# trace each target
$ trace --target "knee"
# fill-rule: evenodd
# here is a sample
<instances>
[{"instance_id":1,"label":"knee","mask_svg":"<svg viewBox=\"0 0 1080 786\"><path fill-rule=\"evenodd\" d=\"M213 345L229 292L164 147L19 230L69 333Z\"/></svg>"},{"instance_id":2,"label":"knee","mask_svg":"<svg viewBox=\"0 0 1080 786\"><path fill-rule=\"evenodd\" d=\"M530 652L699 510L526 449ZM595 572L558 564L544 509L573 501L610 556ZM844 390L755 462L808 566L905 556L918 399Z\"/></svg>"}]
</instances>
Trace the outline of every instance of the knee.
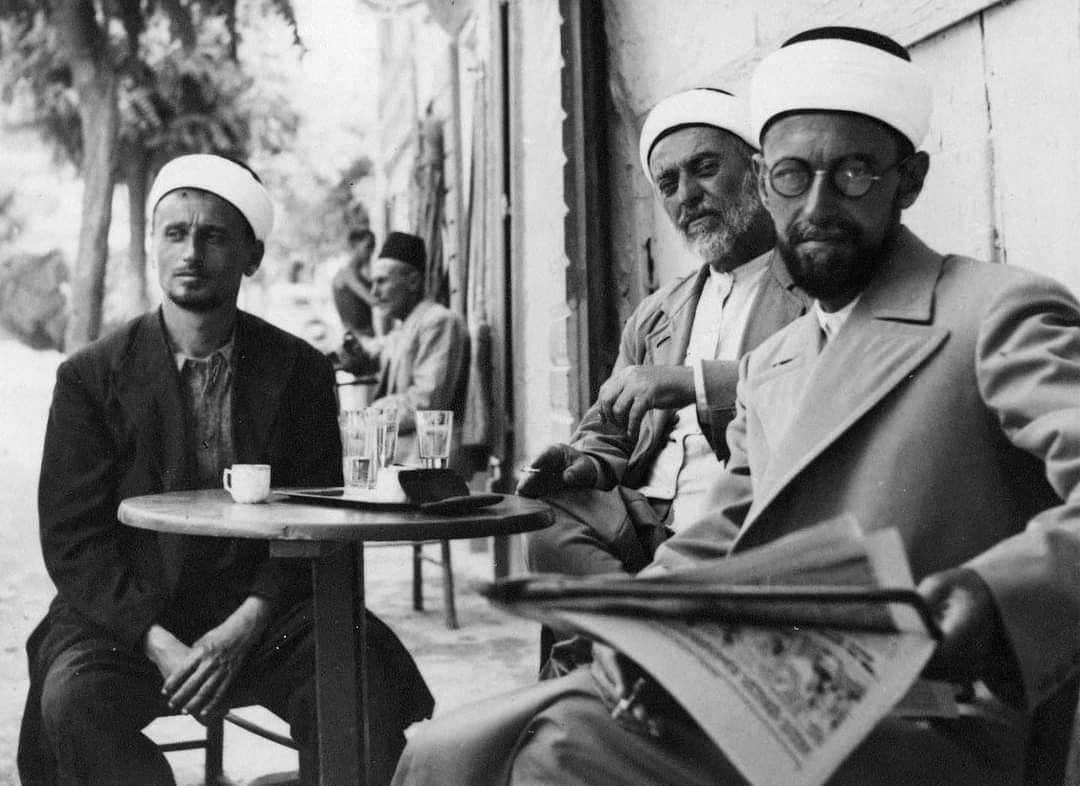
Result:
<instances>
[{"instance_id":1,"label":"knee","mask_svg":"<svg viewBox=\"0 0 1080 786\"><path fill-rule=\"evenodd\" d=\"M541 716L534 720L525 731L512 762L512 783L556 783L581 769L580 762L595 754L588 744L589 737L583 737L564 721L559 723L549 717Z\"/></svg>"},{"instance_id":2,"label":"knee","mask_svg":"<svg viewBox=\"0 0 1080 786\"><path fill-rule=\"evenodd\" d=\"M53 669L47 676L43 685L41 700L41 714L43 727L47 735L53 739L68 738L67 730L76 729L82 724L93 719L102 707L102 697L96 689L96 684L79 673Z\"/></svg>"},{"instance_id":3,"label":"knee","mask_svg":"<svg viewBox=\"0 0 1080 786\"><path fill-rule=\"evenodd\" d=\"M414 727L397 763L393 784L408 784L418 786L426 784L438 784L446 782L448 760L460 747L460 739L461 729L453 725L435 720L428 720Z\"/></svg>"},{"instance_id":4,"label":"knee","mask_svg":"<svg viewBox=\"0 0 1080 786\"><path fill-rule=\"evenodd\" d=\"M550 528L524 534L524 555L526 568L532 572L549 572L558 570L560 551L560 544L555 534L549 531L555 528Z\"/></svg>"}]
</instances>

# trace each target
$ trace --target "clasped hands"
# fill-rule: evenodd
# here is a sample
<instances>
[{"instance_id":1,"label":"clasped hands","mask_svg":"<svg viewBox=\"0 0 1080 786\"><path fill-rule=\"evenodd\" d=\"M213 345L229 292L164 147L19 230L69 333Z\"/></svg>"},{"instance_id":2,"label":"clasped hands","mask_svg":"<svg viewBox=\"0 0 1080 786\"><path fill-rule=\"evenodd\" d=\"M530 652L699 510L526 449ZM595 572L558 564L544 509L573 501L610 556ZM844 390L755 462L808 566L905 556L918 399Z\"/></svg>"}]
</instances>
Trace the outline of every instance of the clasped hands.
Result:
<instances>
[{"instance_id":1,"label":"clasped hands","mask_svg":"<svg viewBox=\"0 0 1080 786\"><path fill-rule=\"evenodd\" d=\"M248 653L265 628L267 620L267 607L262 598L249 597L237 610L218 626L208 631L189 646L159 624L151 626L144 639L144 651L159 670L164 680L162 691L170 708L204 721L225 713L228 709L226 701L228 691Z\"/></svg>"},{"instance_id":2,"label":"clasped hands","mask_svg":"<svg viewBox=\"0 0 1080 786\"><path fill-rule=\"evenodd\" d=\"M1007 674L1005 686L1015 685L1014 662L990 591L980 576L971 568L959 567L926 576L916 590L929 605L944 635L923 673L926 678L961 683ZM622 710L614 715L631 728L654 737L663 734L663 717L649 703L647 690L642 692L639 680L645 675L638 666L606 645L594 642L592 670L594 681L606 704Z\"/></svg>"}]
</instances>

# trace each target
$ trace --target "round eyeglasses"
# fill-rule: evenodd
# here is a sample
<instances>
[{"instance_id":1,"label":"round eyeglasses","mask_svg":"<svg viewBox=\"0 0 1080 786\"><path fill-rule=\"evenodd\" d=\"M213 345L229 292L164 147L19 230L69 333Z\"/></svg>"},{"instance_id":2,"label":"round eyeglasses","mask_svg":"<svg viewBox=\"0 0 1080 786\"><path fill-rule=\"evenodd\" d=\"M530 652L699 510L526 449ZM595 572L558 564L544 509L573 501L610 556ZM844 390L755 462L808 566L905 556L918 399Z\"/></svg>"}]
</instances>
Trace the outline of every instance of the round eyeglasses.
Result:
<instances>
[{"instance_id":1,"label":"round eyeglasses","mask_svg":"<svg viewBox=\"0 0 1080 786\"><path fill-rule=\"evenodd\" d=\"M849 156L839 159L825 169L813 169L809 162L799 158L783 158L769 169L769 181L772 188L779 194L786 197L795 197L804 194L810 187L818 174L825 174L837 192L846 197L857 198L864 197L885 174L906 162L910 157L900 159L878 173L862 158Z\"/></svg>"}]
</instances>

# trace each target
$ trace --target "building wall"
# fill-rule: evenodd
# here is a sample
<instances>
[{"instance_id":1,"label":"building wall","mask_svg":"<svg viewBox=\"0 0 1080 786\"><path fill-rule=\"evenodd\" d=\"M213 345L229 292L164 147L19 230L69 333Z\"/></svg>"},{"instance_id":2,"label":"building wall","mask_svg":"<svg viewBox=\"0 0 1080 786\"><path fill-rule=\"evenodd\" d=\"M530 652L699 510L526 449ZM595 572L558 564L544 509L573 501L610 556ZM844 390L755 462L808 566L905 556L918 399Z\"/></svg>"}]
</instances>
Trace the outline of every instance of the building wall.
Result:
<instances>
[{"instance_id":1,"label":"building wall","mask_svg":"<svg viewBox=\"0 0 1080 786\"><path fill-rule=\"evenodd\" d=\"M557 0L511 0L511 92L513 184L511 198L513 229L512 252L513 376L516 446L518 458L532 456L550 442L567 440L573 424L569 412L571 362L568 350L566 272L568 261L565 255L563 173L562 127L564 120L560 92L560 23Z\"/></svg>"},{"instance_id":2,"label":"building wall","mask_svg":"<svg viewBox=\"0 0 1080 786\"><path fill-rule=\"evenodd\" d=\"M810 27L829 24L860 24L890 35L909 47L914 61L928 70L935 88L935 116L925 147L932 157L927 189L904 220L936 248L1026 267L1056 277L1080 293L1080 267L1073 262L1080 226L1071 213L1080 181L1080 150L1074 141L1080 131L1080 82L1075 77L1080 65L1080 0L1043 0L924 2L867 3L856 0L778 0L766 4L745 0L683 0L676 11L662 0L604 0L615 121L611 128L638 128L649 107L663 96L687 87L710 84L742 92L754 64L789 35ZM692 266L654 200L649 220L633 225L620 242L626 248L639 248L651 237L660 282ZM631 133L612 133L612 166L634 172L644 185L634 189L630 198L615 198L612 210L640 214L640 189L648 185L636 162L636 144ZM643 290L642 273L626 267L624 289L631 294Z\"/></svg>"}]
</instances>

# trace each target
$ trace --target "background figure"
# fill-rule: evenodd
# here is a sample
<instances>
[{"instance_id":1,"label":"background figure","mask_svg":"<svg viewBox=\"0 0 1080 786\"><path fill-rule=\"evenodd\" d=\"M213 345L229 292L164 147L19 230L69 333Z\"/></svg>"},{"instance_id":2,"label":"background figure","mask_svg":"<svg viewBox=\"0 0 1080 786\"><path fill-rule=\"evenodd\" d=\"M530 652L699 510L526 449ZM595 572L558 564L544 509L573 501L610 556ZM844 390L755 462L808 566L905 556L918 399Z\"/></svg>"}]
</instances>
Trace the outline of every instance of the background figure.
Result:
<instances>
[{"instance_id":1,"label":"background figure","mask_svg":"<svg viewBox=\"0 0 1080 786\"><path fill-rule=\"evenodd\" d=\"M314 666L310 573L300 562L271 559L266 541L165 535L119 524L115 511L124 498L166 491L221 487L223 469L236 462L270 464L275 485L323 486L341 484L341 455L332 372L326 360L307 343L236 308L242 279L257 272L272 223L272 205L264 188L250 170L219 156L193 155L175 159L162 168L150 193L152 252L163 294L162 306L79 351L59 366L45 439L38 498L43 557L58 594L27 644L31 682L20 734L18 761L22 784L172 784L169 763L141 730L157 716L179 710L202 720L222 714L233 704L262 704L289 722L294 739L310 754L315 741ZM378 783L387 781L404 741L403 730L414 720L430 715L433 701L410 655L387 627L371 614L373 763Z\"/></svg>"},{"instance_id":2,"label":"background figure","mask_svg":"<svg viewBox=\"0 0 1080 786\"><path fill-rule=\"evenodd\" d=\"M700 517L708 486L728 454L723 434L734 413L738 358L805 311L809 301L795 286L778 256L771 253L775 233L756 193L751 162L757 144L747 131L743 102L723 90L693 89L665 98L652 109L643 126L640 141L640 162L675 228L704 264L696 272L669 283L638 305L623 330L617 364L568 444L552 445L533 461L534 472L518 487L521 495L542 496L555 508L555 525L527 536L527 563L533 571L575 574L634 572L647 565L660 541Z\"/></svg>"},{"instance_id":3,"label":"background figure","mask_svg":"<svg viewBox=\"0 0 1080 786\"><path fill-rule=\"evenodd\" d=\"M348 234L347 242L349 258L335 274L332 280L332 288L334 303L345 330L359 336L369 336L381 331L376 331L372 307L374 301L371 289L370 264L376 241L375 235L369 229L351 229Z\"/></svg>"},{"instance_id":4,"label":"background figure","mask_svg":"<svg viewBox=\"0 0 1080 786\"><path fill-rule=\"evenodd\" d=\"M426 261L425 244L419 236L392 231L372 266L372 289L374 306L401 323L383 337L347 336L341 363L343 369L355 374L377 373L371 406L394 405L399 415L399 433L396 462L419 465L414 413L419 409L438 409L454 411L454 427L449 466L461 470L464 464L461 446L461 432L467 392L470 345L468 330L463 320L447 308L423 297L423 277Z\"/></svg>"}]
</instances>

